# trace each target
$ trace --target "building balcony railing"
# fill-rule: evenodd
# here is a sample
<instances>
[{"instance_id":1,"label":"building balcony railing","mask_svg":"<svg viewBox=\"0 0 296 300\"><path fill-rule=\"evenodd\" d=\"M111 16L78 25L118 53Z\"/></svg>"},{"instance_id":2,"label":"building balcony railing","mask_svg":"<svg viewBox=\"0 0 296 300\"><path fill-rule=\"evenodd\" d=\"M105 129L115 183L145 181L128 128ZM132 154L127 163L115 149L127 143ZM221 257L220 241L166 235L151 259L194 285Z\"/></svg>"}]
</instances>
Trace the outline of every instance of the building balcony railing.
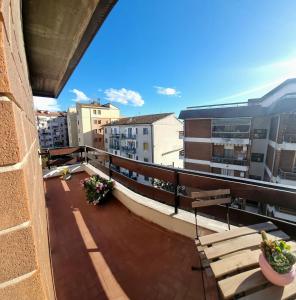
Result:
<instances>
[{"instance_id":1,"label":"building balcony railing","mask_svg":"<svg viewBox=\"0 0 296 300\"><path fill-rule=\"evenodd\" d=\"M135 147L123 146L122 145L121 150L127 152L128 153L135 154L136 152L136 148Z\"/></svg>"},{"instance_id":2,"label":"building balcony railing","mask_svg":"<svg viewBox=\"0 0 296 300\"><path fill-rule=\"evenodd\" d=\"M250 134L248 133L250 132L224 132L218 131L220 132L214 131L212 133L212 137L221 138L226 138L243 139L248 139Z\"/></svg>"},{"instance_id":3,"label":"building balcony railing","mask_svg":"<svg viewBox=\"0 0 296 300\"><path fill-rule=\"evenodd\" d=\"M197 190L230 189L232 198L237 199L251 201L261 207L268 205L295 210L296 194L296 187L249 179L236 177L231 177L223 175L190 170L170 167L130 159L116 155L88 146L83 146L79 147L54 149L48 151L48 166L59 165L58 155L66 156L77 154L77 159L81 158L85 163L108 175L112 179L122 184L127 188L141 195L174 207L177 214L179 208L192 212L192 203L195 199L191 198L191 190ZM288 234L294 237L296 230L296 224L267 216L263 214L255 213L231 206L229 209L232 224L236 225L241 224L245 225L271 221ZM165 183L163 186L169 186L170 189L146 185L125 176L120 173L121 168L152 179L157 179ZM211 217L224 221L227 211L227 207L222 205L207 207L200 207L199 211Z\"/></svg>"},{"instance_id":4,"label":"building balcony railing","mask_svg":"<svg viewBox=\"0 0 296 300\"><path fill-rule=\"evenodd\" d=\"M109 149L116 150L120 150L120 146L118 145L112 145L112 143L109 147L111 148Z\"/></svg>"},{"instance_id":5,"label":"building balcony railing","mask_svg":"<svg viewBox=\"0 0 296 300\"><path fill-rule=\"evenodd\" d=\"M123 139L136 139L137 137L137 135L133 134L135 135L131 134L122 134L121 137Z\"/></svg>"},{"instance_id":6,"label":"building balcony railing","mask_svg":"<svg viewBox=\"0 0 296 300\"><path fill-rule=\"evenodd\" d=\"M116 134L112 134L111 133L110 138L118 138L119 139L120 138L120 134L114 133Z\"/></svg>"},{"instance_id":7,"label":"building balcony railing","mask_svg":"<svg viewBox=\"0 0 296 300\"><path fill-rule=\"evenodd\" d=\"M237 165L246 166L248 165L248 161L244 159L233 158L223 157L215 156L213 157L212 158L212 162L227 164Z\"/></svg>"},{"instance_id":8,"label":"building balcony railing","mask_svg":"<svg viewBox=\"0 0 296 300\"><path fill-rule=\"evenodd\" d=\"M296 134L284 134L283 139L284 142L291 143L296 143Z\"/></svg>"},{"instance_id":9,"label":"building balcony railing","mask_svg":"<svg viewBox=\"0 0 296 300\"><path fill-rule=\"evenodd\" d=\"M288 180L296 180L296 172L283 171L282 169L279 169L279 173L278 174L281 179Z\"/></svg>"}]
</instances>

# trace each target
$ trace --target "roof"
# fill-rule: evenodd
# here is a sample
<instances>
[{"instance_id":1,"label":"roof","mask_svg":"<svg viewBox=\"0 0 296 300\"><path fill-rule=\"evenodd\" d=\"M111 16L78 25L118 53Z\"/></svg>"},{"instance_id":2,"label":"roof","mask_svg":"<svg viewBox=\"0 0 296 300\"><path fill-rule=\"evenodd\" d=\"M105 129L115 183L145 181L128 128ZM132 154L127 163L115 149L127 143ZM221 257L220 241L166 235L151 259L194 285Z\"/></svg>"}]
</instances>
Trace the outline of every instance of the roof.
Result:
<instances>
[{"instance_id":1,"label":"roof","mask_svg":"<svg viewBox=\"0 0 296 300\"><path fill-rule=\"evenodd\" d=\"M35 115L38 116L46 116L50 117L53 116L66 117L67 115L67 113L65 112L51 112L47 111L39 110L35 112Z\"/></svg>"},{"instance_id":2,"label":"roof","mask_svg":"<svg viewBox=\"0 0 296 300\"><path fill-rule=\"evenodd\" d=\"M98 102L94 102L96 103L77 103L77 106L81 107L90 108L100 108L102 109L107 108L114 109L118 109L118 108L110 103L102 104Z\"/></svg>"},{"instance_id":3,"label":"roof","mask_svg":"<svg viewBox=\"0 0 296 300\"><path fill-rule=\"evenodd\" d=\"M90 43L117 1L117 0L84 1L82 0L60 1L36 0L27 0L22 2L22 14L24 39L29 71L30 81L32 87L33 95L40 96L53 97L57 98L66 83L88 47Z\"/></svg>"},{"instance_id":4,"label":"roof","mask_svg":"<svg viewBox=\"0 0 296 300\"><path fill-rule=\"evenodd\" d=\"M205 109L195 109L185 110L181 111L179 117L180 119L203 118L223 118L246 117L253 117L265 115L266 111L266 108L264 108L258 105L250 105L252 106L225 107Z\"/></svg>"},{"instance_id":5,"label":"roof","mask_svg":"<svg viewBox=\"0 0 296 300\"><path fill-rule=\"evenodd\" d=\"M147 124L151 124L166 117L170 115L174 115L174 113L163 113L161 114L156 114L146 115L131 117L122 118L119 120L106 125L105 126L125 125Z\"/></svg>"}]
</instances>

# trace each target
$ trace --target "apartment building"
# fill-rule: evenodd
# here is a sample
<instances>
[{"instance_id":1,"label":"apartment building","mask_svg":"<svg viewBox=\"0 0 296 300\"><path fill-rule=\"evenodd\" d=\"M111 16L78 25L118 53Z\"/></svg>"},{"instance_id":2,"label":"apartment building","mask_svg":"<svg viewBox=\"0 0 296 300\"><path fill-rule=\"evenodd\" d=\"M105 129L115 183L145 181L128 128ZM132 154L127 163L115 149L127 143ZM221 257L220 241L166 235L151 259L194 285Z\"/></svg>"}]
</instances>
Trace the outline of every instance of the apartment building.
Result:
<instances>
[{"instance_id":1,"label":"apartment building","mask_svg":"<svg viewBox=\"0 0 296 300\"><path fill-rule=\"evenodd\" d=\"M69 107L67 111L67 118L68 130L69 146L72 147L78 146L78 136L77 117L77 112L76 107Z\"/></svg>"},{"instance_id":2,"label":"apartment building","mask_svg":"<svg viewBox=\"0 0 296 300\"><path fill-rule=\"evenodd\" d=\"M116 107L110 104L101 104L97 102L92 102L94 103L84 104L78 103L76 104L78 141L78 145L86 145L94 147L100 149L104 149L104 130L103 126L119 119L120 117L120 110Z\"/></svg>"},{"instance_id":3,"label":"apartment building","mask_svg":"<svg viewBox=\"0 0 296 300\"><path fill-rule=\"evenodd\" d=\"M184 120L184 168L220 174L296 185L296 179L296 125L296 79L289 79L259 99L251 99L244 103L239 103L192 107L181 111L179 118Z\"/></svg>"},{"instance_id":4,"label":"apartment building","mask_svg":"<svg viewBox=\"0 0 296 300\"><path fill-rule=\"evenodd\" d=\"M118 121L112 123L105 126L105 147L106 151L132 159L153 163L182 168L183 166L183 160L179 153L183 150L182 131L183 133L183 123L175 117L174 113L166 113L162 114L145 115L127 118L123 118ZM149 178L123 169L119 170L126 175L135 179L142 183L149 184Z\"/></svg>"},{"instance_id":5,"label":"apartment building","mask_svg":"<svg viewBox=\"0 0 296 300\"><path fill-rule=\"evenodd\" d=\"M35 113L36 119L36 125L38 130L39 142L41 148L50 148L65 147L69 145L68 140L68 135L67 114L64 112L55 112L43 111L39 110Z\"/></svg>"}]
</instances>

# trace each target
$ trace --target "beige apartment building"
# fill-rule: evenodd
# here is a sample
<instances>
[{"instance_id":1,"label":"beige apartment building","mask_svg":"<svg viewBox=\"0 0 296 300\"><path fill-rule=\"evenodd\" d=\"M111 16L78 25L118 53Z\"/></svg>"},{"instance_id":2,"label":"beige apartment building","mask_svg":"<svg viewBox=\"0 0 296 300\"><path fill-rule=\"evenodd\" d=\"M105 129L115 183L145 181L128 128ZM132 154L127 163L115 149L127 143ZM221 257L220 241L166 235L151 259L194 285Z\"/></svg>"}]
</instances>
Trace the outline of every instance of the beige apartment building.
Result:
<instances>
[{"instance_id":1,"label":"beige apartment building","mask_svg":"<svg viewBox=\"0 0 296 300\"><path fill-rule=\"evenodd\" d=\"M85 104L77 103L76 107L77 117L78 145L86 145L94 147L100 149L105 150L104 137L104 130L103 126L119 119L120 117L120 110L116 107L111 104L102 104L94 102L95 103Z\"/></svg>"},{"instance_id":2,"label":"beige apartment building","mask_svg":"<svg viewBox=\"0 0 296 300\"><path fill-rule=\"evenodd\" d=\"M240 103L192 107L180 112L180 118L184 120L184 166L188 169L210 172L218 174L270 181L285 184L296 185L296 79L289 79L259 99L252 99L244 103Z\"/></svg>"}]
</instances>

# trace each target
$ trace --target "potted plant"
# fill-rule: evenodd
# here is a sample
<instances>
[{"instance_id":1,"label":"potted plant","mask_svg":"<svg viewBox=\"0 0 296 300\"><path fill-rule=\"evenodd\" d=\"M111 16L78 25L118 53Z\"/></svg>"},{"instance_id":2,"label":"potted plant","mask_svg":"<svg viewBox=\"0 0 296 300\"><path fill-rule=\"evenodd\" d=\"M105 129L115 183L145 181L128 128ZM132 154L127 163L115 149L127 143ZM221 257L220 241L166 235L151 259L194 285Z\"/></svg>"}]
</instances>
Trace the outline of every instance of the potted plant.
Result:
<instances>
[{"instance_id":1,"label":"potted plant","mask_svg":"<svg viewBox=\"0 0 296 300\"><path fill-rule=\"evenodd\" d=\"M259 257L259 264L261 268L262 272L266 278L268 280L274 284L280 286L284 286L289 284L295 279L296 275L295 262L296 264L296 256L290 251L291 247L284 241L274 241L268 240L266 233L263 230L261 233L262 237L261 248L262 252Z\"/></svg>"},{"instance_id":2,"label":"potted plant","mask_svg":"<svg viewBox=\"0 0 296 300\"><path fill-rule=\"evenodd\" d=\"M110 196L114 186L114 182L111 180L105 179L101 177L98 175L92 175L92 176L81 181L81 185L85 190L88 203L90 203L94 205L101 204L105 202L109 199L109 195Z\"/></svg>"},{"instance_id":3,"label":"potted plant","mask_svg":"<svg viewBox=\"0 0 296 300\"><path fill-rule=\"evenodd\" d=\"M68 167L64 167L66 168L62 168L64 169L61 171L63 179L65 180L69 180L71 177L71 173Z\"/></svg>"}]
</instances>

